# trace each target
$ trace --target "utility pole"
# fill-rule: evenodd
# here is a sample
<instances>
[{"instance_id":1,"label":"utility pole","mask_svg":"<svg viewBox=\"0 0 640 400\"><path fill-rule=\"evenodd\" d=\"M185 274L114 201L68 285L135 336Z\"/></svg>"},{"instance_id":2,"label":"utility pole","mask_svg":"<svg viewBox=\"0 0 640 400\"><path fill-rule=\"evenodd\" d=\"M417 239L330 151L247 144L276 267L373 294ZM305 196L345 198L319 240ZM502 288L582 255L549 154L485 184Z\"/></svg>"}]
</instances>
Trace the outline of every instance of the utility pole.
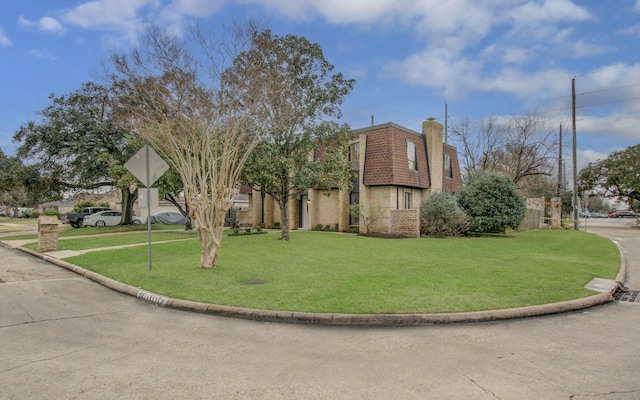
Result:
<instances>
[{"instance_id":1,"label":"utility pole","mask_svg":"<svg viewBox=\"0 0 640 400\"><path fill-rule=\"evenodd\" d=\"M573 210L574 230L578 230L578 211L579 207L577 189L577 157L576 153L577 149L576 118L576 105L575 82L575 78L572 78L572 124L573 146Z\"/></svg>"},{"instance_id":2,"label":"utility pole","mask_svg":"<svg viewBox=\"0 0 640 400\"><path fill-rule=\"evenodd\" d=\"M559 145L558 168L558 172L557 191L556 193L557 197L560 197L561 195L563 179L562 160L562 124L560 124L559 129Z\"/></svg>"}]
</instances>

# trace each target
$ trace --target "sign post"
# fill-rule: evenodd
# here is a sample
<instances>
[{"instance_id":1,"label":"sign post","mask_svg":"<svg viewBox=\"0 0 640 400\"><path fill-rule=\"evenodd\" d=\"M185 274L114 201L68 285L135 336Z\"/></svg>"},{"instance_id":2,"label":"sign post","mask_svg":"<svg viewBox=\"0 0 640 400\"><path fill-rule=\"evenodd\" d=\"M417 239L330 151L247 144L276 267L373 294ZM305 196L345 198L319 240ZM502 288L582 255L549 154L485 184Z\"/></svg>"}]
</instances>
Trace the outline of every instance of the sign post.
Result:
<instances>
[{"instance_id":1,"label":"sign post","mask_svg":"<svg viewBox=\"0 0 640 400\"><path fill-rule=\"evenodd\" d=\"M151 244L152 240L151 233L151 222L150 218L151 212L151 204L150 187L168 170L169 166L148 144L141 149L130 159L123 166L136 177L140 181L146 185L147 209L148 248L149 269L152 270L152 249Z\"/></svg>"}]
</instances>

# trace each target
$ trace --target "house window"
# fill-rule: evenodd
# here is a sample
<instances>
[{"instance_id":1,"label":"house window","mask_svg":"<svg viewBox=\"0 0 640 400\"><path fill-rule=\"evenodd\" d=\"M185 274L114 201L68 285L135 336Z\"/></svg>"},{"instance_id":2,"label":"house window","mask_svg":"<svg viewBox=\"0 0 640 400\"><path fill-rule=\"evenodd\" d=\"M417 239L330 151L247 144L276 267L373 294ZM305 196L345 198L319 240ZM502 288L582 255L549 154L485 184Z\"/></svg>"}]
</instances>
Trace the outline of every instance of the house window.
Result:
<instances>
[{"instance_id":1,"label":"house window","mask_svg":"<svg viewBox=\"0 0 640 400\"><path fill-rule=\"evenodd\" d=\"M416 155L416 149L415 144L413 141L407 140L407 148L408 166L409 170L416 171L418 170L417 166Z\"/></svg>"},{"instance_id":2,"label":"house window","mask_svg":"<svg viewBox=\"0 0 640 400\"><path fill-rule=\"evenodd\" d=\"M349 148L349 161L351 162L352 166L352 170L359 170L360 148L360 144L361 143L358 142L351 144Z\"/></svg>"},{"instance_id":3,"label":"house window","mask_svg":"<svg viewBox=\"0 0 640 400\"><path fill-rule=\"evenodd\" d=\"M411 192L409 191L405 191L404 194L404 209L411 209Z\"/></svg>"},{"instance_id":4,"label":"house window","mask_svg":"<svg viewBox=\"0 0 640 400\"><path fill-rule=\"evenodd\" d=\"M450 155L448 153L444 153L444 167L445 177L449 178L453 178L451 159Z\"/></svg>"}]
</instances>

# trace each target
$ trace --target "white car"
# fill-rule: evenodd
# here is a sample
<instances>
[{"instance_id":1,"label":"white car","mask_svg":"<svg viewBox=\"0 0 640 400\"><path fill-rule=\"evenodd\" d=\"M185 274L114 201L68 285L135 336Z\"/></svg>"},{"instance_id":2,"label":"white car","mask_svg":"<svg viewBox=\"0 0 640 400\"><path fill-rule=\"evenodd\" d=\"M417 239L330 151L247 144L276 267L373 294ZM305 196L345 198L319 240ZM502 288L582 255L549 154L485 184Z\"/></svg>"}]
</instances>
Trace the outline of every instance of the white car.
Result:
<instances>
[{"instance_id":1,"label":"white car","mask_svg":"<svg viewBox=\"0 0 640 400\"><path fill-rule=\"evenodd\" d=\"M103 211L84 217L83 226L95 226L99 227L110 226L115 226L120 224L122 216L122 213L119 211L107 210L108 211ZM132 221L133 224L143 224L143 219L139 217L133 216Z\"/></svg>"}]
</instances>

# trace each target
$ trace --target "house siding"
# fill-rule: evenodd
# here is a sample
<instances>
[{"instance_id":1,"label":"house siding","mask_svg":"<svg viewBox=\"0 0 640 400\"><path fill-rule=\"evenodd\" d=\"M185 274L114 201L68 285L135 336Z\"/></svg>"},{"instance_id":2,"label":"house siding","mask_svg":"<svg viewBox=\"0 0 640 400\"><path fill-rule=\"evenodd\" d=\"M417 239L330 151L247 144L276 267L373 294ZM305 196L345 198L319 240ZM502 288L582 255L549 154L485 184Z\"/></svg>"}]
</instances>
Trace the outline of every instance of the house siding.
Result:
<instances>
[{"instance_id":1,"label":"house siding","mask_svg":"<svg viewBox=\"0 0 640 400\"><path fill-rule=\"evenodd\" d=\"M429 187L429 174L425 144L422 135L392 123L388 123L354 131L357 136L364 135L368 138L365 151L366 155L362 179L364 184L370 186L392 185L413 187L425 189ZM417 171L410 170L408 166L407 147L407 140L411 140L415 144Z\"/></svg>"},{"instance_id":2,"label":"house siding","mask_svg":"<svg viewBox=\"0 0 640 400\"><path fill-rule=\"evenodd\" d=\"M461 176L459 163L456 149L452 146L445 144L443 151L450 156L452 173L453 177L451 178L443 174L443 191L454 193L458 192L462 186ZM445 168L443 159L443 172Z\"/></svg>"}]
</instances>

